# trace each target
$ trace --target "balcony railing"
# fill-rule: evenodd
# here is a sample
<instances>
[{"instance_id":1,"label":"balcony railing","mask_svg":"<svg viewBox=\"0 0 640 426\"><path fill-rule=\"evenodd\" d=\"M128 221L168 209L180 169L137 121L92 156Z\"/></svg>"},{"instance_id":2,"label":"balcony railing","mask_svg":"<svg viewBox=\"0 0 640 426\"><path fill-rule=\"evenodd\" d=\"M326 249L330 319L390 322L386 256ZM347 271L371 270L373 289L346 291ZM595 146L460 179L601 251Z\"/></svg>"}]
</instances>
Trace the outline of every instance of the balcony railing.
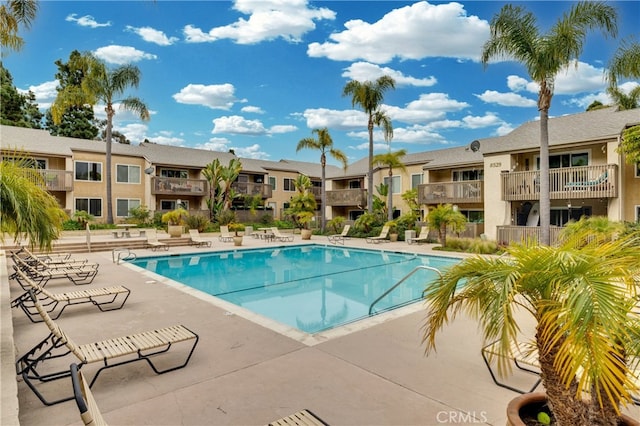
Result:
<instances>
[{"instance_id":1,"label":"balcony railing","mask_svg":"<svg viewBox=\"0 0 640 426\"><path fill-rule=\"evenodd\" d=\"M51 191L73 191L73 171L58 170L48 169L43 170L38 170L42 177L45 185L46 190Z\"/></svg>"},{"instance_id":2,"label":"balcony railing","mask_svg":"<svg viewBox=\"0 0 640 426\"><path fill-rule=\"evenodd\" d=\"M231 186L234 191L238 194L243 195L261 195L263 199L270 198L272 197L272 186L268 184L261 183L245 182L234 182Z\"/></svg>"},{"instance_id":3,"label":"balcony railing","mask_svg":"<svg viewBox=\"0 0 640 426\"><path fill-rule=\"evenodd\" d=\"M206 180L200 179L186 179L174 178L152 177L152 194L162 194L200 196L204 196L208 195L208 184Z\"/></svg>"},{"instance_id":4,"label":"balcony railing","mask_svg":"<svg viewBox=\"0 0 640 426\"><path fill-rule=\"evenodd\" d=\"M617 182L618 166L614 164L599 165L551 169L549 174L550 178L550 199L556 199L616 198L618 193ZM540 200L539 171L502 173L502 196L504 201L531 200Z\"/></svg>"},{"instance_id":5,"label":"balcony railing","mask_svg":"<svg viewBox=\"0 0 640 426\"><path fill-rule=\"evenodd\" d=\"M527 227L529 226L497 226L497 242L501 245L519 244L532 245L537 245L540 240L541 227L537 226ZM554 245L558 240L560 232L563 228L555 226L550 226L550 236L551 244Z\"/></svg>"},{"instance_id":6,"label":"balcony railing","mask_svg":"<svg viewBox=\"0 0 640 426\"><path fill-rule=\"evenodd\" d=\"M418 200L420 204L464 203L479 203L483 201L483 191L484 181L461 181L459 182L443 182L423 184L418 186Z\"/></svg>"},{"instance_id":7,"label":"balcony railing","mask_svg":"<svg viewBox=\"0 0 640 426\"><path fill-rule=\"evenodd\" d=\"M327 205L332 206L360 206L360 208L364 208L367 204L367 191L364 189L345 189L341 190L332 190L326 192L327 201Z\"/></svg>"}]
</instances>

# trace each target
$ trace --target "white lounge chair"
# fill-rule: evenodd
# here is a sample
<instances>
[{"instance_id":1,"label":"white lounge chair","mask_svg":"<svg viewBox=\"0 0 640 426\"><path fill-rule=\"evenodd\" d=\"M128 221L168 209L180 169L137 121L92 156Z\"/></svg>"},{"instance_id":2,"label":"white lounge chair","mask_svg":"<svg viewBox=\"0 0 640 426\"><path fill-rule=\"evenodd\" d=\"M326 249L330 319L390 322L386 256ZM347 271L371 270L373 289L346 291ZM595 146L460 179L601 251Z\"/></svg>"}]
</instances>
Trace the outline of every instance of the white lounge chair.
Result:
<instances>
[{"instance_id":1,"label":"white lounge chair","mask_svg":"<svg viewBox=\"0 0 640 426\"><path fill-rule=\"evenodd\" d=\"M167 251L170 248L167 244L159 241L158 238L156 229L148 229L146 237L147 238L146 243L146 247L149 248L153 251L160 249Z\"/></svg>"},{"instance_id":2,"label":"white lounge chair","mask_svg":"<svg viewBox=\"0 0 640 426\"><path fill-rule=\"evenodd\" d=\"M199 247L211 247L212 243L212 241L208 239L205 239L201 237L198 230L196 229L190 229L189 231L190 239L189 245L193 245Z\"/></svg>"},{"instance_id":3,"label":"white lounge chair","mask_svg":"<svg viewBox=\"0 0 640 426\"><path fill-rule=\"evenodd\" d=\"M384 225L379 236L370 237L366 237L366 241L367 243L371 243L388 242L387 237L391 227Z\"/></svg>"},{"instance_id":4,"label":"white lounge chair","mask_svg":"<svg viewBox=\"0 0 640 426\"><path fill-rule=\"evenodd\" d=\"M232 242L234 237L229 231L228 225L222 225L221 224L220 229L221 235L220 233L219 240L222 242Z\"/></svg>"},{"instance_id":5,"label":"white lounge chair","mask_svg":"<svg viewBox=\"0 0 640 426\"><path fill-rule=\"evenodd\" d=\"M342 232L339 234L329 235L328 238L329 242L336 244L340 243L344 245L345 240L349 239L348 235L347 235L350 229L351 225L345 225L343 228Z\"/></svg>"},{"instance_id":6,"label":"white lounge chair","mask_svg":"<svg viewBox=\"0 0 640 426\"><path fill-rule=\"evenodd\" d=\"M277 227L273 227L272 226L271 231L275 239L282 242L288 241L289 242L295 241L293 235L283 234L279 231Z\"/></svg>"},{"instance_id":7,"label":"white lounge chair","mask_svg":"<svg viewBox=\"0 0 640 426\"><path fill-rule=\"evenodd\" d=\"M407 244L418 243L426 242L428 241L428 237L429 231L428 226L422 226L417 237L407 239Z\"/></svg>"},{"instance_id":8,"label":"white lounge chair","mask_svg":"<svg viewBox=\"0 0 640 426\"><path fill-rule=\"evenodd\" d=\"M80 413L81 418L85 426L108 426L102 415L92 394L91 390L82 373L79 369L76 363L70 365L70 372L75 400Z\"/></svg>"}]
</instances>

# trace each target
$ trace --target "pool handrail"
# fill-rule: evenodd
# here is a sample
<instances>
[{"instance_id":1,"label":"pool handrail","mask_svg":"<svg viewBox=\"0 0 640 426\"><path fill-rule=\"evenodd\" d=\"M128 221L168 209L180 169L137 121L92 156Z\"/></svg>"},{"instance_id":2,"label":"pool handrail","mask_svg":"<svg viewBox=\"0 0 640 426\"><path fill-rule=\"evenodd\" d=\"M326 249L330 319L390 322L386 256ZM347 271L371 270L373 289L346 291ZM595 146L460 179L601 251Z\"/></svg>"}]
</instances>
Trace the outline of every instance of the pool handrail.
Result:
<instances>
[{"instance_id":1,"label":"pool handrail","mask_svg":"<svg viewBox=\"0 0 640 426\"><path fill-rule=\"evenodd\" d=\"M388 289L380 296L370 305L368 315L371 317L374 305L376 304L392 291L408 279L408 278L419 270L424 269L434 271L442 278L442 272L436 268L430 266L420 265L417 266L394 285Z\"/></svg>"}]
</instances>

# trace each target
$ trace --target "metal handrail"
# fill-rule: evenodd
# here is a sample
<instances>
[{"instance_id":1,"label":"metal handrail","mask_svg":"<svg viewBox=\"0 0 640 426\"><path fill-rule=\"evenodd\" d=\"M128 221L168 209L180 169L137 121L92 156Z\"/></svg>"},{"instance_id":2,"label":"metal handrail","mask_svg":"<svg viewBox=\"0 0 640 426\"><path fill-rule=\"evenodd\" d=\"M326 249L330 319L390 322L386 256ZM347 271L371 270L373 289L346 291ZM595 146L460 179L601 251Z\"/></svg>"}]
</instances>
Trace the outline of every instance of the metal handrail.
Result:
<instances>
[{"instance_id":1,"label":"metal handrail","mask_svg":"<svg viewBox=\"0 0 640 426\"><path fill-rule=\"evenodd\" d=\"M421 269L425 269L429 270L434 271L442 278L442 273L436 268L428 266L421 265L416 267L399 281L387 290L373 302L371 304L369 308L369 316L371 316L374 305L376 304L392 291L405 281L416 272ZM424 296L424 291L423 294Z\"/></svg>"}]
</instances>

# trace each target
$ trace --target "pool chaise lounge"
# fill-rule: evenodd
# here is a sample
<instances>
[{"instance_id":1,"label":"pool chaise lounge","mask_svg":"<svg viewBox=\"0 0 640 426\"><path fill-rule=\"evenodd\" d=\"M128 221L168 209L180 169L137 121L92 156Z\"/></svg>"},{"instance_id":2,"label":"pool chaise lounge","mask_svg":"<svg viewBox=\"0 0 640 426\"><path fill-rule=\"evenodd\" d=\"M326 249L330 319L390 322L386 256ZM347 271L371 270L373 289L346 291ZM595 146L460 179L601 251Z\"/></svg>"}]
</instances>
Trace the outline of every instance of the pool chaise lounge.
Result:
<instances>
[{"instance_id":1,"label":"pool chaise lounge","mask_svg":"<svg viewBox=\"0 0 640 426\"><path fill-rule=\"evenodd\" d=\"M198 230L196 229L190 229L189 231L190 239L189 244L198 247L211 247L212 243L212 241L201 237Z\"/></svg>"},{"instance_id":2,"label":"pool chaise lounge","mask_svg":"<svg viewBox=\"0 0 640 426\"><path fill-rule=\"evenodd\" d=\"M318 417L312 412L308 409L305 409L290 415L269 423L268 426L328 426L328 424Z\"/></svg>"},{"instance_id":3,"label":"pool chaise lounge","mask_svg":"<svg viewBox=\"0 0 640 426\"><path fill-rule=\"evenodd\" d=\"M221 235L218 237L221 242L232 242L234 236L229 232L228 225L223 225L220 228Z\"/></svg>"},{"instance_id":4,"label":"pool chaise lounge","mask_svg":"<svg viewBox=\"0 0 640 426\"><path fill-rule=\"evenodd\" d=\"M130 294L130 290L123 286L115 286L82 290L60 293L52 293L42 287L25 275L22 271L18 270L17 273L21 280L29 285L35 293L43 307L53 319L57 319L68 306L83 304L93 304L102 312L121 309L126 302ZM19 307L33 323L44 321L31 301L31 296L28 290L11 302L11 307ZM55 314L54 313L59 306L62 306Z\"/></svg>"},{"instance_id":5,"label":"pool chaise lounge","mask_svg":"<svg viewBox=\"0 0 640 426\"><path fill-rule=\"evenodd\" d=\"M147 239L145 244L146 248L150 248L153 251L160 249L167 251L170 248L167 244L158 240L157 231L154 229L148 229L146 235Z\"/></svg>"},{"instance_id":6,"label":"pool chaise lounge","mask_svg":"<svg viewBox=\"0 0 640 426\"><path fill-rule=\"evenodd\" d=\"M76 344L49 315L36 296L34 291L30 291L32 302L50 331L48 336L19 358L16 362L16 371L26 384L45 405L52 405L73 399L73 396L61 397L52 401L47 399L38 388L45 383L70 377L69 368L51 373L48 361L71 355L75 357L80 369L84 364L102 363L88 386L92 387L102 370L142 360L146 361L156 374L162 374L185 367L191 358L199 339L198 335L181 324L80 345ZM156 356L166 353L180 343L192 344L183 363L162 369L157 368L152 359ZM41 373L40 368L46 369L48 373Z\"/></svg>"},{"instance_id":7,"label":"pool chaise lounge","mask_svg":"<svg viewBox=\"0 0 640 426\"><path fill-rule=\"evenodd\" d=\"M70 365L70 373L75 400L82 420L85 426L106 426L107 424L102 415L94 398L90 388L87 383L83 374L76 363Z\"/></svg>"},{"instance_id":8,"label":"pool chaise lounge","mask_svg":"<svg viewBox=\"0 0 640 426\"><path fill-rule=\"evenodd\" d=\"M283 242L290 242L294 241L294 239L293 235L283 234L281 233L277 227L273 227L271 228L271 232L273 235L275 240L277 240Z\"/></svg>"},{"instance_id":9,"label":"pool chaise lounge","mask_svg":"<svg viewBox=\"0 0 640 426\"><path fill-rule=\"evenodd\" d=\"M18 282L25 291L30 288L28 284L23 284L17 275L17 271L20 270L27 276L43 287L52 279L60 279L65 278L77 285L90 284L94 279L98 272L99 263L87 263L80 265L68 265L64 264L54 265L43 265L33 266L26 262L18 256L12 256L14 263L13 267L15 271L9 278L17 278Z\"/></svg>"},{"instance_id":10,"label":"pool chaise lounge","mask_svg":"<svg viewBox=\"0 0 640 426\"><path fill-rule=\"evenodd\" d=\"M390 230L390 227L385 225L382 229L379 235L379 236L370 237L366 237L366 241L367 243L371 243L388 242L387 237Z\"/></svg>"},{"instance_id":11,"label":"pool chaise lounge","mask_svg":"<svg viewBox=\"0 0 640 426\"><path fill-rule=\"evenodd\" d=\"M418 243L419 244L423 242L427 242L428 240L428 235L429 231L428 230L428 226L422 226L421 228L418 236L413 238L408 238L407 241L408 244Z\"/></svg>"},{"instance_id":12,"label":"pool chaise lounge","mask_svg":"<svg viewBox=\"0 0 640 426\"><path fill-rule=\"evenodd\" d=\"M351 225L345 225L341 233L339 234L329 235L328 237L328 241L334 244L339 244L339 243L344 245L345 241L346 240L351 238L348 237L348 233L350 229Z\"/></svg>"},{"instance_id":13,"label":"pool chaise lounge","mask_svg":"<svg viewBox=\"0 0 640 426\"><path fill-rule=\"evenodd\" d=\"M569 182L565 185L565 190L579 190L594 189L599 186L606 184L608 177L608 171L603 172L597 179L587 181L583 181Z\"/></svg>"}]
</instances>

